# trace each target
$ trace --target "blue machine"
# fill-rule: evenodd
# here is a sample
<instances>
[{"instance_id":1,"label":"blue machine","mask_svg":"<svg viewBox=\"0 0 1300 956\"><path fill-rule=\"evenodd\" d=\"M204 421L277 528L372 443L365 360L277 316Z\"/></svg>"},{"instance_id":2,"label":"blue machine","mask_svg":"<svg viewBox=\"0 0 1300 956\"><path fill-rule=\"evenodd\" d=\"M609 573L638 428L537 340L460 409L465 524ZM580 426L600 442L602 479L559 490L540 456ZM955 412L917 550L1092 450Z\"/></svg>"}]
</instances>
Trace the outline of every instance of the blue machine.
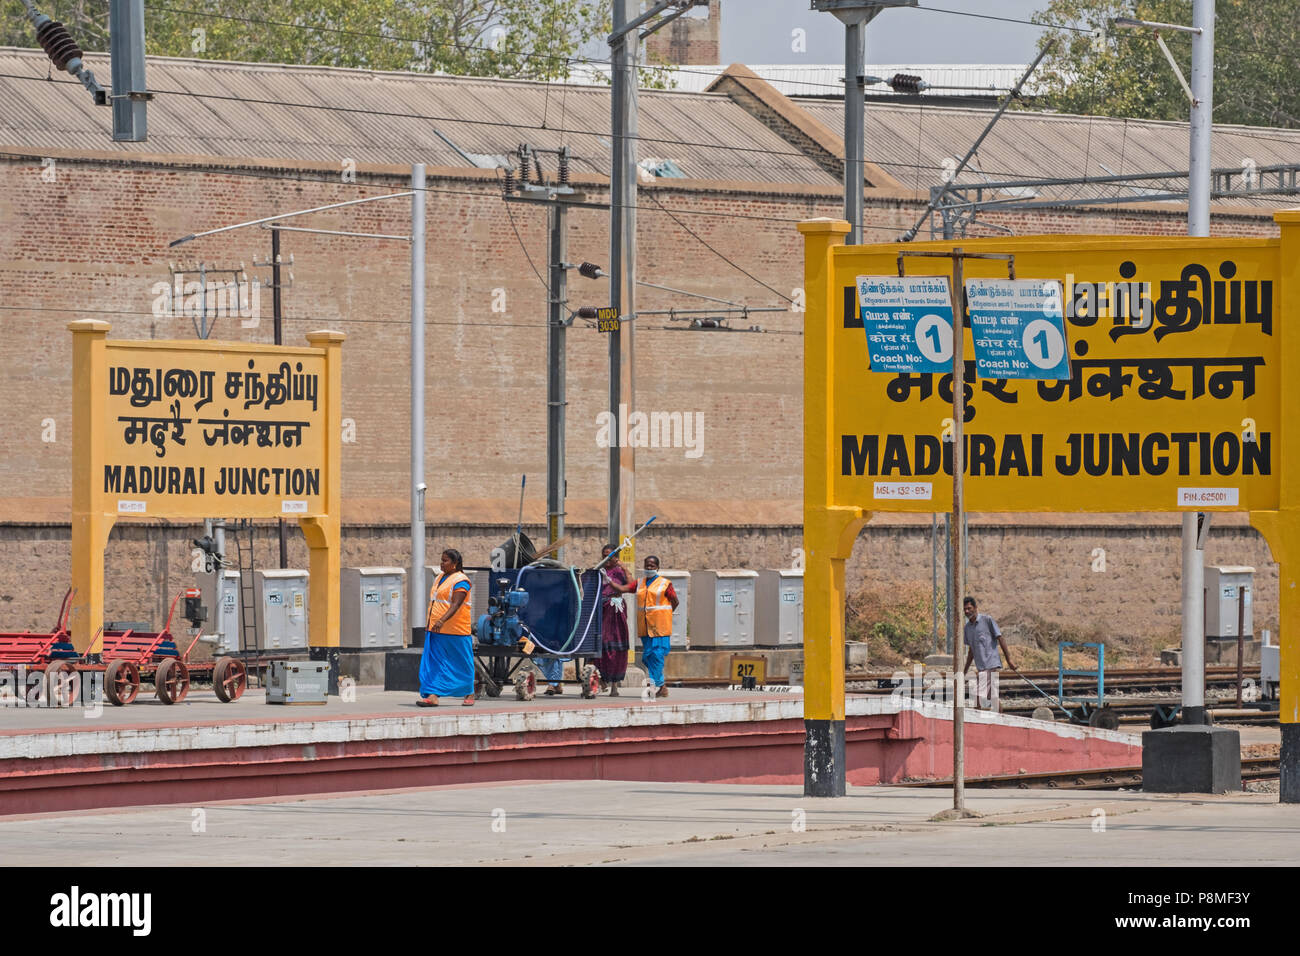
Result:
<instances>
[{"instance_id":1,"label":"blue machine","mask_svg":"<svg viewBox=\"0 0 1300 956\"><path fill-rule=\"evenodd\" d=\"M519 644L525 637L526 628L519 616L521 611L529 605L530 593L518 587L510 587L507 579L501 582L505 586L498 590L494 588L495 593L489 600L489 612L480 616L475 627L475 636L479 644L506 646Z\"/></svg>"}]
</instances>

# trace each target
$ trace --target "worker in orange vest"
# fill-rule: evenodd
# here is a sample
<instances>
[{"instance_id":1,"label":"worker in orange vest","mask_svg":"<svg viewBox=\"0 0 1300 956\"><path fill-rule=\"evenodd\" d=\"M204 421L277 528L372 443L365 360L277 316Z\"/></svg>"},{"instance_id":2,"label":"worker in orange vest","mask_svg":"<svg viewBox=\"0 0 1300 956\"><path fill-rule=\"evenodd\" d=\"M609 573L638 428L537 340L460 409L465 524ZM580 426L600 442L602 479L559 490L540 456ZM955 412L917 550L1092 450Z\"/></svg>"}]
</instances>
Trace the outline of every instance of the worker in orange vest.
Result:
<instances>
[{"instance_id":1,"label":"worker in orange vest","mask_svg":"<svg viewBox=\"0 0 1300 956\"><path fill-rule=\"evenodd\" d=\"M651 684L657 688L656 697L668 697L668 691L664 682L664 663L670 649L674 612L680 602L670 581L659 574L660 562L658 556L650 555L644 561L645 576L637 587L638 632L642 642L643 658Z\"/></svg>"}]
</instances>

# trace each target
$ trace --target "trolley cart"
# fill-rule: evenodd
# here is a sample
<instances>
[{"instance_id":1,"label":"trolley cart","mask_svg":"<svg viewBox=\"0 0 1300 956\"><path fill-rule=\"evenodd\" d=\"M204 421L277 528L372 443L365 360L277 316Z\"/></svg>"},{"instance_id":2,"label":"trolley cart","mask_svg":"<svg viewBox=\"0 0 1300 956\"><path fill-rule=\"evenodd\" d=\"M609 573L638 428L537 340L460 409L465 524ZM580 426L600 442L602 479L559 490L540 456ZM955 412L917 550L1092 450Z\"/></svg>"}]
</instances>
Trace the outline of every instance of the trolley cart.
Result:
<instances>
[{"instance_id":1,"label":"trolley cart","mask_svg":"<svg viewBox=\"0 0 1300 956\"><path fill-rule=\"evenodd\" d=\"M78 656L70 641L68 621L74 592L70 588L65 594L54 629L48 632L0 632L0 669L16 671L22 669L42 672L40 693L44 699L62 698L64 703L71 703L70 697L75 691L69 676L74 672Z\"/></svg>"},{"instance_id":2,"label":"trolley cart","mask_svg":"<svg viewBox=\"0 0 1300 956\"><path fill-rule=\"evenodd\" d=\"M103 631L102 665L83 664L81 670L104 670L105 693L111 703L119 707L133 702L138 695L142 681L153 683L157 697L165 704L174 704L186 698L193 678L200 675L210 676L218 699L225 703L238 699L247 687L247 671L245 663L237 658L223 657L213 661L189 663L189 655L200 638L198 634L181 653L171 632L171 625L177 603L188 593L182 590L172 601L163 630L159 632Z\"/></svg>"}]
</instances>

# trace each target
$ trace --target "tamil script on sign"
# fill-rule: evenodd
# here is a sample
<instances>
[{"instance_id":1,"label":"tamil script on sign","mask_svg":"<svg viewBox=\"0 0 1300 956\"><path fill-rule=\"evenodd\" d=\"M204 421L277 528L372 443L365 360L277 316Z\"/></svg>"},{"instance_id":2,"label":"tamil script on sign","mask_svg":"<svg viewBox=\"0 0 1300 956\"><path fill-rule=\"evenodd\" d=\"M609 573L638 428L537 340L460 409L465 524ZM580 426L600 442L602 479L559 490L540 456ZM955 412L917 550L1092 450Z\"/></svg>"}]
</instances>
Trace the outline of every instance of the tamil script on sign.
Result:
<instances>
[{"instance_id":1,"label":"tamil script on sign","mask_svg":"<svg viewBox=\"0 0 1300 956\"><path fill-rule=\"evenodd\" d=\"M109 342L107 389L102 405L108 426L101 489L120 513L145 515L168 512L224 514L309 514L315 512L322 496L324 448L324 358L298 350L260 351L200 352Z\"/></svg>"}]
</instances>

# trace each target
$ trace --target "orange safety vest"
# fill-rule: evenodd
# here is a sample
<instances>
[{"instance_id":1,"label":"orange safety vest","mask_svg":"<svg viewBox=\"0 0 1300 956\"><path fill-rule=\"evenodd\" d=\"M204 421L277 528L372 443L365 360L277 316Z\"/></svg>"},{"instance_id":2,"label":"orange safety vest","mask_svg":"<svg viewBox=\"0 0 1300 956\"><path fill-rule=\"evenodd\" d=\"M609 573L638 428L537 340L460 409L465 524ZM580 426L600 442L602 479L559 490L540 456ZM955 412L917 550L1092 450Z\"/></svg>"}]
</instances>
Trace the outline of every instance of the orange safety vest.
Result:
<instances>
[{"instance_id":1,"label":"orange safety vest","mask_svg":"<svg viewBox=\"0 0 1300 956\"><path fill-rule=\"evenodd\" d=\"M430 604L426 628L434 632L434 623L442 617L451 606L454 587L460 582L470 583L469 578L462 572L452 572L435 580L430 591ZM472 631L472 585L471 590L457 612L450 617L436 633L452 635L470 635Z\"/></svg>"},{"instance_id":2,"label":"orange safety vest","mask_svg":"<svg viewBox=\"0 0 1300 956\"><path fill-rule=\"evenodd\" d=\"M672 584L664 575L660 574L648 586L644 579L638 583L637 594L639 631L639 636L671 636L673 628L672 617L673 609L666 597L666 591Z\"/></svg>"}]
</instances>

